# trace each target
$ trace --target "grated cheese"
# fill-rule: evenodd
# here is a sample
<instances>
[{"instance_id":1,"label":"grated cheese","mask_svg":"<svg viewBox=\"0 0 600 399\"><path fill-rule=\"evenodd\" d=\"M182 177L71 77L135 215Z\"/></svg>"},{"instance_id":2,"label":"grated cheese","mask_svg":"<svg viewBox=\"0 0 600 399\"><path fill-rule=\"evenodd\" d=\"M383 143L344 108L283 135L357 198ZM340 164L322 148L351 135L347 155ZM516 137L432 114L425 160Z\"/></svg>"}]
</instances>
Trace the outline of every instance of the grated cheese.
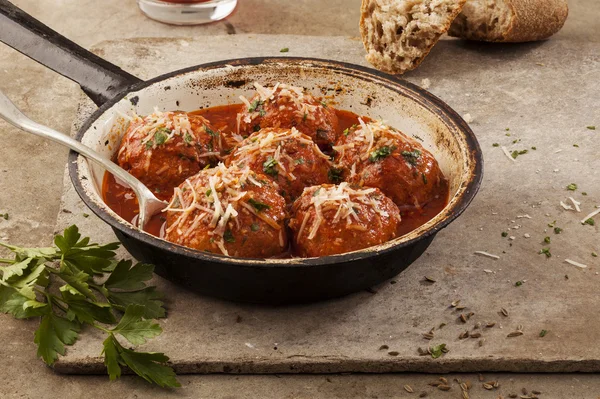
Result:
<instances>
[{"instance_id":1,"label":"grated cheese","mask_svg":"<svg viewBox=\"0 0 600 399\"><path fill-rule=\"evenodd\" d=\"M242 208L247 209L253 214L263 220L276 230L281 230L281 226L264 212L257 213L255 209L245 201L248 193L244 188L249 184L262 187L252 176L253 172L247 167L243 169L237 168L227 168L222 162L217 167L201 171L201 177L208 176L208 182L204 179L193 178L186 179L184 186L176 187L172 199L164 211L179 213L174 223L168 227L166 231L170 232L176 229L183 238L187 238L203 223L210 229L209 234L223 254L229 255L225 246L224 235L228 227L234 221L239 228L238 212ZM182 230L189 217L193 217L185 231ZM188 192L192 195L183 196L183 192Z\"/></svg>"},{"instance_id":2,"label":"grated cheese","mask_svg":"<svg viewBox=\"0 0 600 399\"><path fill-rule=\"evenodd\" d=\"M315 212L315 216L310 227L308 227L308 240L314 239L319 229L324 221L323 212L336 209L336 213L330 223L336 224L345 221L347 229L353 230L366 231L365 227L359 224L361 220L356 211L357 205L361 204L367 206L382 218L389 218L390 214L382 209L382 203L380 198L376 198L370 195L377 191L375 188L359 189L351 189L347 182L343 182L336 186L332 186L328 187L322 186L315 190L311 187L304 190L311 190L310 204ZM301 236L306 227L309 217L308 211L305 215L298 233L298 238Z\"/></svg>"},{"instance_id":3,"label":"grated cheese","mask_svg":"<svg viewBox=\"0 0 600 399\"><path fill-rule=\"evenodd\" d=\"M565 259L565 262L580 268L587 268L588 266L583 264L569 259Z\"/></svg>"},{"instance_id":4,"label":"grated cheese","mask_svg":"<svg viewBox=\"0 0 600 399\"><path fill-rule=\"evenodd\" d=\"M496 255L483 251L475 251L474 254L475 254L487 257L494 259L500 259L500 257Z\"/></svg>"},{"instance_id":5,"label":"grated cheese","mask_svg":"<svg viewBox=\"0 0 600 399\"><path fill-rule=\"evenodd\" d=\"M569 199L573 204L577 212L581 212L579 205L581 205L581 202L576 201L573 197L568 197Z\"/></svg>"},{"instance_id":6,"label":"grated cheese","mask_svg":"<svg viewBox=\"0 0 600 399\"><path fill-rule=\"evenodd\" d=\"M562 209L569 210L573 210L573 206L572 208L571 206L566 204L562 201L560 201L560 205L564 208Z\"/></svg>"},{"instance_id":7,"label":"grated cheese","mask_svg":"<svg viewBox=\"0 0 600 399\"><path fill-rule=\"evenodd\" d=\"M600 213L600 209L598 209L589 214L580 221L582 222L580 223L585 224L585 221L589 219L594 217L595 216Z\"/></svg>"}]
</instances>

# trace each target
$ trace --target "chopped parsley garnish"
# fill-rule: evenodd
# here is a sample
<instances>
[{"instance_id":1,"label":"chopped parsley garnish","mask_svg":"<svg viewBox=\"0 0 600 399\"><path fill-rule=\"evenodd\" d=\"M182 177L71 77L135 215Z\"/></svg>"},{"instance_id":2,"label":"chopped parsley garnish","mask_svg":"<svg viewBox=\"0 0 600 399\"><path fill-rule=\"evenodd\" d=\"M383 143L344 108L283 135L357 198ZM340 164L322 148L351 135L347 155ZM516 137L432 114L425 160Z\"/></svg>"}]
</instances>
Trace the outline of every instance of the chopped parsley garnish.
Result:
<instances>
[{"instance_id":1,"label":"chopped parsley garnish","mask_svg":"<svg viewBox=\"0 0 600 399\"><path fill-rule=\"evenodd\" d=\"M551 241L550 237L548 236L547 235L544 239L545 244L546 243L550 243Z\"/></svg>"},{"instance_id":2,"label":"chopped parsley garnish","mask_svg":"<svg viewBox=\"0 0 600 399\"><path fill-rule=\"evenodd\" d=\"M545 335L549 332L548 331L544 329L540 331L539 336L542 337L547 336Z\"/></svg>"},{"instance_id":3,"label":"chopped parsley garnish","mask_svg":"<svg viewBox=\"0 0 600 399\"><path fill-rule=\"evenodd\" d=\"M505 128L505 131L510 131L510 128Z\"/></svg>"},{"instance_id":4,"label":"chopped parsley garnish","mask_svg":"<svg viewBox=\"0 0 600 399\"><path fill-rule=\"evenodd\" d=\"M507 237L508 235L508 233L506 232L502 232L501 235L503 237Z\"/></svg>"},{"instance_id":5,"label":"chopped parsley garnish","mask_svg":"<svg viewBox=\"0 0 600 399\"><path fill-rule=\"evenodd\" d=\"M579 148L579 145L577 144L573 144L573 147L575 147Z\"/></svg>"},{"instance_id":6,"label":"chopped parsley garnish","mask_svg":"<svg viewBox=\"0 0 600 399\"><path fill-rule=\"evenodd\" d=\"M326 102L322 100L321 102L320 100L320 104L325 108L328 108L328 106Z\"/></svg>"},{"instance_id":7,"label":"chopped parsley garnish","mask_svg":"<svg viewBox=\"0 0 600 399\"><path fill-rule=\"evenodd\" d=\"M530 148L533 150L537 150L537 147L534 146Z\"/></svg>"},{"instance_id":8,"label":"chopped parsley garnish","mask_svg":"<svg viewBox=\"0 0 600 399\"><path fill-rule=\"evenodd\" d=\"M164 144L167 140L168 139L168 135L171 131L165 128L161 128L156 131L154 135L154 139L156 143L156 145L160 145Z\"/></svg>"},{"instance_id":9,"label":"chopped parsley garnish","mask_svg":"<svg viewBox=\"0 0 600 399\"><path fill-rule=\"evenodd\" d=\"M511 153L512 158L515 159L520 155L523 155L528 153L528 150L526 149L520 151L516 150Z\"/></svg>"},{"instance_id":10,"label":"chopped parsley garnish","mask_svg":"<svg viewBox=\"0 0 600 399\"><path fill-rule=\"evenodd\" d=\"M589 130L596 130L596 126L587 126L586 128Z\"/></svg>"},{"instance_id":11,"label":"chopped parsley garnish","mask_svg":"<svg viewBox=\"0 0 600 399\"><path fill-rule=\"evenodd\" d=\"M343 132L344 136L348 136L350 132L349 128L347 128L343 130Z\"/></svg>"},{"instance_id":12,"label":"chopped parsley garnish","mask_svg":"<svg viewBox=\"0 0 600 399\"><path fill-rule=\"evenodd\" d=\"M210 197L212 193L212 189L209 188L205 193L207 197Z\"/></svg>"},{"instance_id":13,"label":"chopped parsley garnish","mask_svg":"<svg viewBox=\"0 0 600 399\"><path fill-rule=\"evenodd\" d=\"M289 52L289 48L287 47L280 49L281 54L282 53L286 53Z\"/></svg>"},{"instance_id":14,"label":"chopped parsley garnish","mask_svg":"<svg viewBox=\"0 0 600 399\"><path fill-rule=\"evenodd\" d=\"M587 192L582 192L580 193L584 196L587 196L588 195Z\"/></svg>"},{"instance_id":15,"label":"chopped parsley garnish","mask_svg":"<svg viewBox=\"0 0 600 399\"><path fill-rule=\"evenodd\" d=\"M154 142L151 140L149 140L145 142L145 146L147 150L151 149L154 145Z\"/></svg>"},{"instance_id":16,"label":"chopped parsley garnish","mask_svg":"<svg viewBox=\"0 0 600 399\"><path fill-rule=\"evenodd\" d=\"M384 146L372 151L369 156L369 160L372 162L375 162L383 159L389 156L394 151L396 147L394 146Z\"/></svg>"},{"instance_id":17,"label":"chopped parsley garnish","mask_svg":"<svg viewBox=\"0 0 600 399\"><path fill-rule=\"evenodd\" d=\"M260 212L270 208L270 206L264 203L257 201L252 198L250 198L247 202L252 206L254 207L256 211Z\"/></svg>"},{"instance_id":18,"label":"chopped parsley garnish","mask_svg":"<svg viewBox=\"0 0 600 399\"><path fill-rule=\"evenodd\" d=\"M299 158L299 159L294 160L294 164L299 165L301 165L305 163L305 162L303 158Z\"/></svg>"},{"instance_id":19,"label":"chopped parsley garnish","mask_svg":"<svg viewBox=\"0 0 600 399\"><path fill-rule=\"evenodd\" d=\"M278 171L276 167L278 163L279 162L275 159L271 157L269 157L263 164L263 169L264 173L265 173L272 176L276 176L278 175Z\"/></svg>"},{"instance_id":20,"label":"chopped parsley garnish","mask_svg":"<svg viewBox=\"0 0 600 399\"><path fill-rule=\"evenodd\" d=\"M554 233L556 234L560 234L563 230L562 228L558 227L554 227Z\"/></svg>"},{"instance_id":21,"label":"chopped parsley garnish","mask_svg":"<svg viewBox=\"0 0 600 399\"><path fill-rule=\"evenodd\" d=\"M253 130L255 132L257 132L261 130L261 126L259 124L255 124L257 125L254 125Z\"/></svg>"},{"instance_id":22,"label":"chopped parsley garnish","mask_svg":"<svg viewBox=\"0 0 600 399\"><path fill-rule=\"evenodd\" d=\"M566 188L567 190L572 191L576 191L578 187L577 184L573 183L569 184Z\"/></svg>"},{"instance_id":23,"label":"chopped parsley garnish","mask_svg":"<svg viewBox=\"0 0 600 399\"><path fill-rule=\"evenodd\" d=\"M256 223L252 223L251 226L251 231L255 232L258 231L259 231L260 226Z\"/></svg>"},{"instance_id":24,"label":"chopped parsley garnish","mask_svg":"<svg viewBox=\"0 0 600 399\"><path fill-rule=\"evenodd\" d=\"M9 214L7 213L3 214L0 214L0 218L1 216L4 220L8 220L9 218Z\"/></svg>"},{"instance_id":25,"label":"chopped parsley garnish","mask_svg":"<svg viewBox=\"0 0 600 399\"><path fill-rule=\"evenodd\" d=\"M258 110L258 108L261 108L264 103L264 102L258 99L257 99L252 102L250 107L248 108L248 112L254 112Z\"/></svg>"},{"instance_id":26,"label":"chopped parsley garnish","mask_svg":"<svg viewBox=\"0 0 600 399\"><path fill-rule=\"evenodd\" d=\"M308 114L306 112L303 114L302 121L304 122L306 121Z\"/></svg>"},{"instance_id":27,"label":"chopped parsley garnish","mask_svg":"<svg viewBox=\"0 0 600 399\"><path fill-rule=\"evenodd\" d=\"M418 150L415 150L411 151L402 151L401 154L408 163L416 167L417 163L417 162L421 155L421 152Z\"/></svg>"},{"instance_id":28,"label":"chopped parsley garnish","mask_svg":"<svg viewBox=\"0 0 600 399\"><path fill-rule=\"evenodd\" d=\"M555 226L556 222L556 220L554 221L553 222L548 224L548 228L549 227L551 228Z\"/></svg>"},{"instance_id":29,"label":"chopped parsley garnish","mask_svg":"<svg viewBox=\"0 0 600 399\"><path fill-rule=\"evenodd\" d=\"M501 145L498 143L493 143L493 145L492 143L493 147L498 147Z\"/></svg>"},{"instance_id":30,"label":"chopped parsley garnish","mask_svg":"<svg viewBox=\"0 0 600 399\"><path fill-rule=\"evenodd\" d=\"M187 144L191 144L193 140L193 136L189 133L186 132L185 136L184 134L184 142Z\"/></svg>"},{"instance_id":31,"label":"chopped parsley garnish","mask_svg":"<svg viewBox=\"0 0 600 399\"><path fill-rule=\"evenodd\" d=\"M343 181L342 176L342 169L335 168L331 168L328 172L328 177L331 182L336 184L339 183Z\"/></svg>"},{"instance_id":32,"label":"chopped parsley garnish","mask_svg":"<svg viewBox=\"0 0 600 399\"><path fill-rule=\"evenodd\" d=\"M321 189L322 188L318 188L313 194L313 197L317 197L315 196L319 195L319 193Z\"/></svg>"},{"instance_id":33,"label":"chopped parsley garnish","mask_svg":"<svg viewBox=\"0 0 600 399\"><path fill-rule=\"evenodd\" d=\"M205 130L207 133L208 134L213 137L218 137L219 133L218 131L215 131L211 129L211 128L206 125L204 125Z\"/></svg>"},{"instance_id":34,"label":"chopped parsley garnish","mask_svg":"<svg viewBox=\"0 0 600 399\"><path fill-rule=\"evenodd\" d=\"M521 141L521 139L515 139L514 141L513 139L513 144L515 144Z\"/></svg>"},{"instance_id":35,"label":"chopped parsley garnish","mask_svg":"<svg viewBox=\"0 0 600 399\"><path fill-rule=\"evenodd\" d=\"M539 254L543 254L548 258L550 258L552 256L550 252L550 248L544 248L540 250Z\"/></svg>"},{"instance_id":36,"label":"chopped parsley garnish","mask_svg":"<svg viewBox=\"0 0 600 399\"><path fill-rule=\"evenodd\" d=\"M595 223L594 219L590 218L589 218L585 220L583 224L588 224L586 225L594 226L595 224Z\"/></svg>"},{"instance_id":37,"label":"chopped parsley garnish","mask_svg":"<svg viewBox=\"0 0 600 399\"><path fill-rule=\"evenodd\" d=\"M428 180L426 175L423 173L421 173L422 179L424 184L428 184Z\"/></svg>"},{"instance_id":38,"label":"chopped parsley garnish","mask_svg":"<svg viewBox=\"0 0 600 399\"><path fill-rule=\"evenodd\" d=\"M235 239L233 235L231 230L226 230L223 235L224 242L231 243L235 242Z\"/></svg>"},{"instance_id":39,"label":"chopped parsley garnish","mask_svg":"<svg viewBox=\"0 0 600 399\"><path fill-rule=\"evenodd\" d=\"M523 285L523 281L517 281L515 284L515 286L519 287Z\"/></svg>"},{"instance_id":40,"label":"chopped parsley garnish","mask_svg":"<svg viewBox=\"0 0 600 399\"><path fill-rule=\"evenodd\" d=\"M598 257L598 254L595 252L593 252L591 253L592 257Z\"/></svg>"}]
</instances>

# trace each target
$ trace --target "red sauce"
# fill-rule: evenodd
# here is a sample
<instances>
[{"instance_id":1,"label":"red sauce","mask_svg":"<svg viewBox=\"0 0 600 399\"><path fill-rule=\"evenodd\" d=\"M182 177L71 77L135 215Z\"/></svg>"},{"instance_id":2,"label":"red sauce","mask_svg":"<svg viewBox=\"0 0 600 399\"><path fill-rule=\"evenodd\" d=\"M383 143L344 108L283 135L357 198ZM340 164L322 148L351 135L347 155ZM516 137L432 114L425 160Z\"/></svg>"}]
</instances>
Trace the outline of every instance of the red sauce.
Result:
<instances>
[{"instance_id":1,"label":"red sauce","mask_svg":"<svg viewBox=\"0 0 600 399\"><path fill-rule=\"evenodd\" d=\"M105 203L115 212L124 219L135 224L139 212L137 200L130 189L117 183L113 175L107 172L104 177L102 188L102 193ZM444 188L443 193L420 209L400 212L402 220L399 225L398 234L400 236L410 232L429 221L447 205L448 197L448 189L447 184ZM212 107L191 112L209 119L214 127L224 133L236 131L236 116L243 104L236 104ZM147 233L163 238L164 234L166 214L158 214L153 216L146 228ZM349 111L341 110L336 110L339 121L338 134L342 134L343 130L358 123L359 116ZM160 198L168 201L171 198Z\"/></svg>"}]
</instances>

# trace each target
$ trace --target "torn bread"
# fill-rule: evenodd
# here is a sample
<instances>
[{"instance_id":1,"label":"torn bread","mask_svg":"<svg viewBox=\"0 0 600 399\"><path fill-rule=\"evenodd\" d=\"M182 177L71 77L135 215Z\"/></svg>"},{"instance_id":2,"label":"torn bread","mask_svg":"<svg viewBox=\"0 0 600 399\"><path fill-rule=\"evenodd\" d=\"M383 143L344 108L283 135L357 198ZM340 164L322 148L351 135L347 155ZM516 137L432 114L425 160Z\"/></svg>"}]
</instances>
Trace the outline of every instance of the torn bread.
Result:
<instances>
[{"instance_id":1,"label":"torn bread","mask_svg":"<svg viewBox=\"0 0 600 399\"><path fill-rule=\"evenodd\" d=\"M376 68L389 73L400 74L413 69L419 65L439 39L449 28L451 23L460 12L466 0L362 0L360 28L364 46L367 52L366 59Z\"/></svg>"},{"instance_id":2,"label":"torn bread","mask_svg":"<svg viewBox=\"0 0 600 399\"><path fill-rule=\"evenodd\" d=\"M526 42L546 39L561 29L568 15L568 6L566 0L468 0L462 11L450 26L449 35L466 39L496 42Z\"/></svg>"}]
</instances>

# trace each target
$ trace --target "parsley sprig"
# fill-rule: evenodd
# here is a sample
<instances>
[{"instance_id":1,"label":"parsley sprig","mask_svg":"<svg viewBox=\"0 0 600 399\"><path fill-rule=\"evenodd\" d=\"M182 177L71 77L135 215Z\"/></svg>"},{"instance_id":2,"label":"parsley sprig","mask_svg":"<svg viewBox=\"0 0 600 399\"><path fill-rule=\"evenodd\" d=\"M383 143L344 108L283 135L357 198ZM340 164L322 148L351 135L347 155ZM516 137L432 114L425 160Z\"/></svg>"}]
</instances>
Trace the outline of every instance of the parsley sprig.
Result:
<instances>
[{"instance_id":1,"label":"parsley sprig","mask_svg":"<svg viewBox=\"0 0 600 399\"><path fill-rule=\"evenodd\" d=\"M14 253L14 259L0 259L0 311L11 314L18 319L42 317L34 336L38 354L48 366L54 364L60 355L65 355L66 347L75 343L82 328L90 326L100 330L108 335L103 344L104 361L111 381L121 376L121 366L126 366L145 380L163 387L180 387L174 372L166 363L170 359L162 353L138 352L119 343L116 336L121 336L132 345L140 345L162 333L162 329L153 319L165 317L165 310L155 287L145 285L152 276L154 266L140 263L134 265L130 260L115 260L118 243L103 245L91 243L89 238L82 238L77 227L73 225L64 230L63 234L55 237L53 247L41 248L24 248L4 243L0 244Z\"/></svg>"}]
</instances>

